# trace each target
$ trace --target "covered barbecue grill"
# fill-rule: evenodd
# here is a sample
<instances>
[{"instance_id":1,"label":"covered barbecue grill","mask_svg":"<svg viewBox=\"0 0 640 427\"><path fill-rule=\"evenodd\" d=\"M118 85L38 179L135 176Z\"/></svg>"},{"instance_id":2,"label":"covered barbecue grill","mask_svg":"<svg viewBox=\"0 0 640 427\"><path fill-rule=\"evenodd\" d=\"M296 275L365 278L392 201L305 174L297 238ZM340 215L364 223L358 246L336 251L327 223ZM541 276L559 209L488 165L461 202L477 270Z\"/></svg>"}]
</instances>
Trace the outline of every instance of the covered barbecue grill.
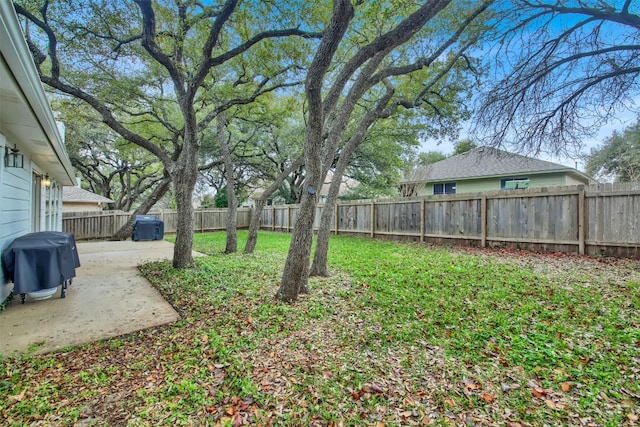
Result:
<instances>
[{"instance_id":1,"label":"covered barbecue grill","mask_svg":"<svg viewBox=\"0 0 640 427\"><path fill-rule=\"evenodd\" d=\"M164 222L152 215L136 215L133 225L132 234L132 241L149 240L162 240L164 232Z\"/></svg>"},{"instance_id":2,"label":"covered barbecue grill","mask_svg":"<svg viewBox=\"0 0 640 427\"><path fill-rule=\"evenodd\" d=\"M14 283L13 294L20 294L22 303L24 303L26 293L35 292L53 288L62 285L61 298L65 297L67 285L76 276L75 268L80 267L80 263L73 233L46 231L26 234L15 239L2 254L2 264L6 274Z\"/></svg>"}]
</instances>

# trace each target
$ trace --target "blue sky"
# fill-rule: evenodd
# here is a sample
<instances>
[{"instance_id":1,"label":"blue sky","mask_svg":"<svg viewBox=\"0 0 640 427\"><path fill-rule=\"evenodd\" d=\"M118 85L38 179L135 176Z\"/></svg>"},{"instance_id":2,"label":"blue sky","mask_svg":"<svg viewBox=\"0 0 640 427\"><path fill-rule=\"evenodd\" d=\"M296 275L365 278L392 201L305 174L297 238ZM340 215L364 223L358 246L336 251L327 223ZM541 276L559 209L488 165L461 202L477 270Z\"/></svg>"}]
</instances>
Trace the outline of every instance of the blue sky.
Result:
<instances>
[{"instance_id":1,"label":"blue sky","mask_svg":"<svg viewBox=\"0 0 640 427\"><path fill-rule=\"evenodd\" d=\"M594 137L584 141L583 154L588 154L590 150L602 144L615 131L622 132L625 128L634 124L638 116L630 111L621 111L615 119L599 129ZM536 158L549 161L571 167L576 167L576 161L578 166L577 169L583 172L585 165L582 159L571 157L560 157L547 154L539 154ZM422 143L420 151L426 152L429 151L439 151L448 155L452 153L454 149L454 141L443 141L437 146L437 141L429 140ZM459 139L467 139L469 136L465 126L460 132Z\"/></svg>"}]
</instances>

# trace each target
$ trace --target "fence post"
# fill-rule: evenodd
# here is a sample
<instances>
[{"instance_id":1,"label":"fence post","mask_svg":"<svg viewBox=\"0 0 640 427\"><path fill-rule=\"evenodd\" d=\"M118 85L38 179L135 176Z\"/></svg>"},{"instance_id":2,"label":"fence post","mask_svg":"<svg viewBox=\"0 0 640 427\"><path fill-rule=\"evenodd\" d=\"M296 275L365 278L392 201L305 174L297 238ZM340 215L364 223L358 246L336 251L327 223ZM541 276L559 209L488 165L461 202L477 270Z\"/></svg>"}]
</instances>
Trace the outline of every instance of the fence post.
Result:
<instances>
[{"instance_id":1,"label":"fence post","mask_svg":"<svg viewBox=\"0 0 640 427\"><path fill-rule=\"evenodd\" d=\"M486 247L487 233L487 197L482 195L481 202L481 247L484 248Z\"/></svg>"},{"instance_id":2,"label":"fence post","mask_svg":"<svg viewBox=\"0 0 640 427\"><path fill-rule=\"evenodd\" d=\"M338 225L339 219L338 214L339 210L338 209L338 205L337 200L336 203L334 205L334 213L335 231L335 235L338 235Z\"/></svg>"},{"instance_id":3,"label":"fence post","mask_svg":"<svg viewBox=\"0 0 640 427\"><path fill-rule=\"evenodd\" d=\"M371 232L370 236L372 239L375 235L375 202L376 201L372 200L371 205L370 219L371 227Z\"/></svg>"},{"instance_id":4,"label":"fence post","mask_svg":"<svg viewBox=\"0 0 640 427\"><path fill-rule=\"evenodd\" d=\"M420 242L422 243L424 242L424 238L426 227L426 223L425 219L426 213L426 202L424 198L424 196L421 201L420 212Z\"/></svg>"},{"instance_id":5,"label":"fence post","mask_svg":"<svg viewBox=\"0 0 640 427\"><path fill-rule=\"evenodd\" d=\"M586 220L585 215L586 211L585 206L585 190L584 186L580 186L578 196L578 238L579 254L584 255L585 253L585 224Z\"/></svg>"}]
</instances>

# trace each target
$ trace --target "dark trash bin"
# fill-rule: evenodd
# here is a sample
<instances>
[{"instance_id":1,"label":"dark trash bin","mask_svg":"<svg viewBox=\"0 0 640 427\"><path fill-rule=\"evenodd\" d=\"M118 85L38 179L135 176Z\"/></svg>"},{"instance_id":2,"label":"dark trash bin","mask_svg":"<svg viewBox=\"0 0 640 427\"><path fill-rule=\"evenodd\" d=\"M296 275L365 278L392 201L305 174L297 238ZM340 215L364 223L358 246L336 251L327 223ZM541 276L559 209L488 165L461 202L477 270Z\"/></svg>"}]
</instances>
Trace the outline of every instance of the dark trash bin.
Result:
<instances>
[{"instance_id":1,"label":"dark trash bin","mask_svg":"<svg viewBox=\"0 0 640 427\"><path fill-rule=\"evenodd\" d=\"M132 241L149 240L162 240L164 232L164 223L156 217L152 215L136 215L133 225L132 234Z\"/></svg>"}]
</instances>

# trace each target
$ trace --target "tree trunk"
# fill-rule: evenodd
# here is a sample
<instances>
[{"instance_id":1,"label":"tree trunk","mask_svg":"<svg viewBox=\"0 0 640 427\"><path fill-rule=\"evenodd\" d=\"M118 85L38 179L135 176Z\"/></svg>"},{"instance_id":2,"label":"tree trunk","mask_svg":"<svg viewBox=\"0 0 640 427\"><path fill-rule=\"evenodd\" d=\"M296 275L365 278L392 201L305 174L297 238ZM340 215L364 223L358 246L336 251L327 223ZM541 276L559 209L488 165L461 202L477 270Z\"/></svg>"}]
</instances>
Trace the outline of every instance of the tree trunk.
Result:
<instances>
[{"instance_id":1,"label":"tree trunk","mask_svg":"<svg viewBox=\"0 0 640 427\"><path fill-rule=\"evenodd\" d=\"M196 166L198 163L198 153L199 147L195 140L196 136L195 127L195 119L192 126L185 125L185 135L181 155L175 163L175 167L173 171L173 180L177 213L176 238L174 248L173 263L173 267L177 269L184 269L193 265L192 251L194 226L194 210L192 202L193 192L198 174L198 170Z\"/></svg>"},{"instance_id":2,"label":"tree trunk","mask_svg":"<svg viewBox=\"0 0 640 427\"><path fill-rule=\"evenodd\" d=\"M252 210L251 218L248 233L248 235L244 250L244 254L254 253L257 240L257 238L261 220L261 215L265 202L261 196L256 202L255 206Z\"/></svg>"},{"instance_id":3,"label":"tree trunk","mask_svg":"<svg viewBox=\"0 0 640 427\"><path fill-rule=\"evenodd\" d=\"M319 192L322 179L322 132L324 124L322 98L322 83L334 55L345 33L349 23L353 17L354 11L350 0L334 0L331 21L324 33L320 44L308 72L305 86L309 115L304 146L305 168L307 173L298 215L293 231L292 238L279 289L275 297L287 302L291 302L296 300L300 292L307 292L307 285L309 269L309 261L313 237L313 223L315 215L316 197Z\"/></svg>"},{"instance_id":4,"label":"tree trunk","mask_svg":"<svg viewBox=\"0 0 640 427\"><path fill-rule=\"evenodd\" d=\"M154 206L156 202L164 196L170 187L171 183L171 178L165 174L164 178L156 187L150 196L145 199L142 203L133 213L124 225L114 234L110 240L114 241L119 240L126 240L131 236L133 223L136 215L144 215Z\"/></svg>"},{"instance_id":5,"label":"tree trunk","mask_svg":"<svg viewBox=\"0 0 640 427\"><path fill-rule=\"evenodd\" d=\"M331 190L322 211L319 230L316 241L316 247L313 260L309 274L311 276L316 276L329 277L330 275L327 268L328 256L328 248L330 236L330 228L332 212L336 203L337 196L331 197Z\"/></svg>"},{"instance_id":6,"label":"tree trunk","mask_svg":"<svg viewBox=\"0 0 640 427\"><path fill-rule=\"evenodd\" d=\"M276 298L286 302L291 302L296 300L299 294L308 292L307 284L309 271L309 263L313 237L313 223L315 215L316 201L316 197L305 192L303 195L293 232L290 246L283 273L279 290L276 294Z\"/></svg>"},{"instance_id":7,"label":"tree trunk","mask_svg":"<svg viewBox=\"0 0 640 427\"><path fill-rule=\"evenodd\" d=\"M346 143L337 163L330 186L327 200L323 208L319 228L313 262L310 271L310 275L329 277L329 273L327 268L331 221L334 214L334 208L336 204L342 178L353 154L357 148L362 142L370 126L379 118L383 116L387 116L392 112L384 110L392 98L394 93L394 88L388 80L384 80L386 91L385 95L377 102L375 108L368 112L359 124L356 130Z\"/></svg>"},{"instance_id":8,"label":"tree trunk","mask_svg":"<svg viewBox=\"0 0 640 427\"><path fill-rule=\"evenodd\" d=\"M262 211L267 200L279 187L282 183L291 173L302 165L304 160L304 156L299 156L294 162L281 173L276 179L263 193L257 201L252 213L247 240L244 251L245 254L252 253L254 252L257 241L257 237L260 225Z\"/></svg>"},{"instance_id":9,"label":"tree trunk","mask_svg":"<svg viewBox=\"0 0 640 427\"><path fill-rule=\"evenodd\" d=\"M228 143L228 137L225 131L227 121L224 113L220 113L216 118L217 124L217 134L225 167L225 171L227 195L228 215L226 230L227 237L226 242L225 254L237 253L237 200L235 192L235 185L233 165Z\"/></svg>"}]
</instances>

